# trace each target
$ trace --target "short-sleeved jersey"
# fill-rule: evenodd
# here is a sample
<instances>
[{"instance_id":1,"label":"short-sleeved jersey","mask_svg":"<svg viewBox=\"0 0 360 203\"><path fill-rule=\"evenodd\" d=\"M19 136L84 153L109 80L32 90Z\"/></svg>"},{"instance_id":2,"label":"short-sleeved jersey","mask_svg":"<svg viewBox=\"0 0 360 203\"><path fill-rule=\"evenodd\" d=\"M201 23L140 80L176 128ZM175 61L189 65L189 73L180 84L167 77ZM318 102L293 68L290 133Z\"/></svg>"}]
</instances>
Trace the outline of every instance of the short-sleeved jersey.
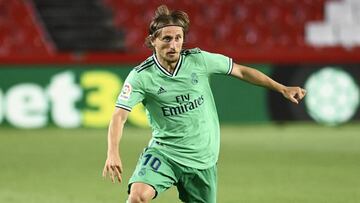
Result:
<instances>
[{"instance_id":1,"label":"short-sleeved jersey","mask_svg":"<svg viewBox=\"0 0 360 203\"><path fill-rule=\"evenodd\" d=\"M168 157L181 164L195 168L202 169L208 168L217 163L220 145L220 133L218 117L214 100L209 82L209 78L211 74L230 74L233 66L232 59L223 55L210 53L197 48L182 51L179 60L173 73L169 73L158 61L154 54L130 72L125 82L122 90L116 102L116 106L130 111L137 103L142 102L146 109L148 117L152 130L152 139L150 143L158 143L151 146L157 148Z\"/></svg>"}]
</instances>

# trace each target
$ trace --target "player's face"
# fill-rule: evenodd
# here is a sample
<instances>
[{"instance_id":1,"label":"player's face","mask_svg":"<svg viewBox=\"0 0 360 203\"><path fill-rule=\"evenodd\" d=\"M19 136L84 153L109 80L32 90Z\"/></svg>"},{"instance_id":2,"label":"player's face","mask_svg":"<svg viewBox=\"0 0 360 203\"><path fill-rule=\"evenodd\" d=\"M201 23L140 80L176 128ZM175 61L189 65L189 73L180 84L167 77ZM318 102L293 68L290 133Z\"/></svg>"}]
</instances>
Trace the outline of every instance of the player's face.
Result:
<instances>
[{"instance_id":1,"label":"player's face","mask_svg":"<svg viewBox=\"0 0 360 203\"><path fill-rule=\"evenodd\" d=\"M162 28L160 35L153 41L153 45L155 49L158 59L169 63L177 62L179 60L181 49L182 51L183 39L183 30L181 27L177 26L170 26Z\"/></svg>"}]
</instances>

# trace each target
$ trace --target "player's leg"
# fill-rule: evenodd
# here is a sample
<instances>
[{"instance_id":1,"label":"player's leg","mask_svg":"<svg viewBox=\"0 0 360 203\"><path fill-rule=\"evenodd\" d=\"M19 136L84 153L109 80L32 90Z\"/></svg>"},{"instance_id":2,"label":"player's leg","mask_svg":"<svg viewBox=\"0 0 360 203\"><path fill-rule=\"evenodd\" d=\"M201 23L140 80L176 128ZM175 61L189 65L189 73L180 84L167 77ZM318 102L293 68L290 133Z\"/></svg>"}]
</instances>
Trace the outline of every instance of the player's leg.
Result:
<instances>
[{"instance_id":1,"label":"player's leg","mask_svg":"<svg viewBox=\"0 0 360 203\"><path fill-rule=\"evenodd\" d=\"M148 202L155 197L156 193L155 189L151 186L144 183L140 183L136 182L137 183L133 183L131 187L129 196L128 200L128 203L146 203Z\"/></svg>"},{"instance_id":2,"label":"player's leg","mask_svg":"<svg viewBox=\"0 0 360 203\"><path fill-rule=\"evenodd\" d=\"M141 155L138 162L133 174L129 181L129 202L148 202L162 192L168 189L175 183L176 179L175 175L172 169L172 166L167 157L166 157L156 149L151 148L147 148ZM138 201L142 199L144 201Z\"/></svg>"},{"instance_id":3,"label":"player's leg","mask_svg":"<svg viewBox=\"0 0 360 203\"><path fill-rule=\"evenodd\" d=\"M200 203L216 203L217 193L217 167L216 165L208 169L201 170L190 168L185 169L186 171L177 184L179 195L180 200L187 203L195 202Z\"/></svg>"}]
</instances>

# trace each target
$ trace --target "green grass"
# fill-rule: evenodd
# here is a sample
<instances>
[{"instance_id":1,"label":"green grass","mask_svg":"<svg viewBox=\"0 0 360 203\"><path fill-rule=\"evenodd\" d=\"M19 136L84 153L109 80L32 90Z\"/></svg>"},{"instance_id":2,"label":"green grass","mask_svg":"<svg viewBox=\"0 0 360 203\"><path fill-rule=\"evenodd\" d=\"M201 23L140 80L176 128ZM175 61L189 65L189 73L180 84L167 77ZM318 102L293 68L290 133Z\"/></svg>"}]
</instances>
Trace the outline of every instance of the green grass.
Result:
<instances>
[{"instance_id":1,"label":"green grass","mask_svg":"<svg viewBox=\"0 0 360 203\"><path fill-rule=\"evenodd\" d=\"M218 203L225 203L323 203L353 203L360 202L360 125L355 123L335 128L331 128L308 124L268 125L232 125L222 126L222 142L219 163ZM19 130L1 127L0 132L0 202L11 203L105 203L125 202L127 186L126 182L131 174L142 149L147 143L151 131L147 129L126 128L121 147L121 153L125 171L124 176L125 182L121 184L113 184L100 178L106 154L106 130L82 129L67 130L54 128L50 128L38 130ZM172 188L158 197L154 202L161 203L178 202L176 189Z\"/></svg>"}]
</instances>

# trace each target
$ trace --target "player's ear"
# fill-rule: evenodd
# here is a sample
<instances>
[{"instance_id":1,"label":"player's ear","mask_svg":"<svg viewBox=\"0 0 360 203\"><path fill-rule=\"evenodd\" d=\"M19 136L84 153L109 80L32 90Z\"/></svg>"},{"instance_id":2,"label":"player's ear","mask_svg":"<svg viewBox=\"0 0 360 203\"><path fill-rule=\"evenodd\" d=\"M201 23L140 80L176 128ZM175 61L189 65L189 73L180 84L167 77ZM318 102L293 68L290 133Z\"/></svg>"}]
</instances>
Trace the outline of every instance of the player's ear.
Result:
<instances>
[{"instance_id":1,"label":"player's ear","mask_svg":"<svg viewBox=\"0 0 360 203\"><path fill-rule=\"evenodd\" d=\"M150 43L153 48L154 46L155 37L153 35L149 35L149 37L148 38Z\"/></svg>"}]
</instances>

